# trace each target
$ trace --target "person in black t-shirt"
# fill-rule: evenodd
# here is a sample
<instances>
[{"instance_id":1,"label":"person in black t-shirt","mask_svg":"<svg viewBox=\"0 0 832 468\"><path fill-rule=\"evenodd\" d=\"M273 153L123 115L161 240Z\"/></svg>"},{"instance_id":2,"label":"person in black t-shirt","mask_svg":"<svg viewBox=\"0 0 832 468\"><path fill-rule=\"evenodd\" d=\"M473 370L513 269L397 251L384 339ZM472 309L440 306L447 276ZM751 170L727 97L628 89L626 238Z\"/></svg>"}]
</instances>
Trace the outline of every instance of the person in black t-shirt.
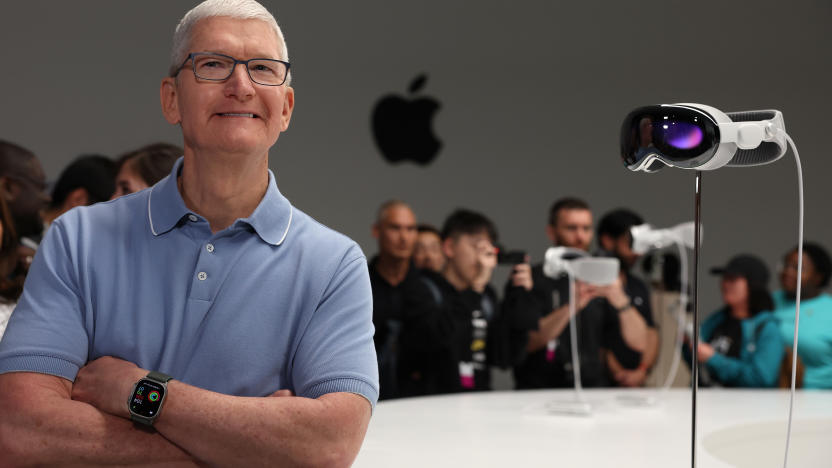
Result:
<instances>
[{"instance_id":1,"label":"person in black t-shirt","mask_svg":"<svg viewBox=\"0 0 832 468\"><path fill-rule=\"evenodd\" d=\"M442 252L440 232L434 227L428 224L418 224L417 229L418 234L413 254L413 263L418 269L430 270L438 273L442 271L446 260Z\"/></svg>"},{"instance_id":2,"label":"person in black t-shirt","mask_svg":"<svg viewBox=\"0 0 832 468\"><path fill-rule=\"evenodd\" d=\"M563 387L570 387L574 384L572 364L569 325L569 285L567 276L563 275L558 278L550 278L544 275L542 265L538 263L532 270L533 288L531 292L539 304L537 311L537 326L528 333L527 355L524 360L514 367L515 384L518 389ZM585 284L576 283L576 323L578 335L582 382L585 386L606 386L607 382L601 350L606 337L611 329L607 315L595 305L588 307L596 292ZM568 197L556 201L551 207L546 228L547 235L554 246L563 246L587 251L593 238L593 227L592 214L587 203L580 199Z\"/></svg>"},{"instance_id":3,"label":"person in black t-shirt","mask_svg":"<svg viewBox=\"0 0 832 468\"><path fill-rule=\"evenodd\" d=\"M648 304L646 293L638 288L638 282L622 280L613 285L598 288L576 281L576 323L582 383L585 387L609 386L610 382L606 360L607 350L630 343L643 346L646 339L646 323L633 306ZM569 283L566 274L556 278L545 277L540 264L533 267L533 293L539 305L537 311L538 326L529 335L526 358L513 369L517 389L563 387L574 386L569 326ZM550 210L546 233L554 245L588 250L593 237L592 214L587 203L579 199L568 197L556 201Z\"/></svg>"},{"instance_id":4,"label":"person in black t-shirt","mask_svg":"<svg viewBox=\"0 0 832 468\"><path fill-rule=\"evenodd\" d=\"M399 387L402 396L411 396L491 389L490 366L508 367L522 357L526 344L527 330L536 324L524 314L533 309L528 302L533 300L530 292L530 270L527 264L512 275L520 285L508 290L504 301L499 302L489 282L496 263L496 229L484 215L467 210L457 210L448 217L442 229L442 248L447 261L441 273L424 271L418 294L408 295L409 303L405 305L400 336Z\"/></svg>"},{"instance_id":5,"label":"person in black t-shirt","mask_svg":"<svg viewBox=\"0 0 832 468\"><path fill-rule=\"evenodd\" d=\"M627 299L609 300L610 314L613 326L620 331L611 334L612 340L606 353L606 362L611 379L618 386L635 387L643 385L649 370L655 363L658 352L659 342L652 315L649 290L645 283L629 272L640 256L632 251L632 237L630 230L633 226L642 225L644 221L639 215L627 209L616 209L604 215L598 225L598 241L602 254L618 258L620 265L620 282Z\"/></svg>"},{"instance_id":6,"label":"person in black t-shirt","mask_svg":"<svg viewBox=\"0 0 832 468\"><path fill-rule=\"evenodd\" d=\"M373 323L375 327L374 341L379 365L380 391L379 399L397 398L398 394L396 376L398 336L401 325L402 310L408 294L412 294L412 284L418 280L418 273L411 263L411 259L416 239L416 217L408 205L398 200L392 200L382 204L378 211L376 221L372 227L372 233L378 242L378 254L370 260L368 265L373 297Z\"/></svg>"},{"instance_id":7,"label":"person in black t-shirt","mask_svg":"<svg viewBox=\"0 0 832 468\"><path fill-rule=\"evenodd\" d=\"M574 383L571 338L569 327L569 279L565 274L553 279L542 274L542 265L537 265L533 270L534 293L539 301L538 329L529 332L528 356L513 370L517 389L573 387ZM609 382L603 359L603 352L615 331L604 301L597 297L598 289L576 282L576 326L582 385L586 387L599 387L608 386Z\"/></svg>"}]
</instances>

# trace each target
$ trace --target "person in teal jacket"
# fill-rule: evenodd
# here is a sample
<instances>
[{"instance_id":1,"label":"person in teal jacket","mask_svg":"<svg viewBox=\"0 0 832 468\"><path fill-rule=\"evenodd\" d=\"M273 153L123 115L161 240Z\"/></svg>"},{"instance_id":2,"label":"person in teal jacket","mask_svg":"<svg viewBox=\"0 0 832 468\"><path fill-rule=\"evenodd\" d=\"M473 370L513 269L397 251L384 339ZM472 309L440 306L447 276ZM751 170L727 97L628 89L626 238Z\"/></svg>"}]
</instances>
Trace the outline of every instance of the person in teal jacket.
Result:
<instances>
[{"instance_id":1,"label":"person in teal jacket","mask_svg":"<svg viewBox=\"0 0 832 468\"><path fill-rule=\"evenodd\" d=\"M709 383L729 387L774 387L777 383L782 359L785 351L777 321L772 313L773 303L767 288L769 273L764 263L753 255L740 255L733 258L723 267L712 268L711 273L722 275L721 290L724 306L706 319L700 328L700 342L698 346L698 360L704 367L703 377L711 379Z\"/></svg>"},{"instance_id":2,"label":"person in teal jacket","mask_svg":"<svg viewBox=\"0 0 832 468\"><path fill-rule=\"evenodd\" d=\"M832 389L832 296L822 291L829 285L832 272L832 262L828 253L824 248L817 244L806 242L804 246L801 286L800 327L799 333L798 354L804 370L802 382L797 383L799 387L810 389ZM775 310L774 314L779 319L781 336L786 346L791 348L793 343L798 252L796 246L784 256L783 267L780 274L780 281L783 289L774 293Z\"/></svg>"}]
</instances>

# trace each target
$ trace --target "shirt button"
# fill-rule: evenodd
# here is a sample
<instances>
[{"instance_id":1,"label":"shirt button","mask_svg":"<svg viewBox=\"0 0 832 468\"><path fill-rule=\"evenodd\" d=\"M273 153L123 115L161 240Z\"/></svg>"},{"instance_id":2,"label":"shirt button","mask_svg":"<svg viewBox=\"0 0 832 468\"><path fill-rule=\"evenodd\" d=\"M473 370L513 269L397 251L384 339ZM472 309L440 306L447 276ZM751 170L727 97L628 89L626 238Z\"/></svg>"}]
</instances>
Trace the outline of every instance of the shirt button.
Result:
<instances>
[{"instance_id":1,"label":"shirt button","mask_svg":"<svg viewBox=\"0 0 832 468\"><path fill-rule=\"evenodd\" d=\"M204 272L199 272L198 275L198 279L201 281L203 281L207 279L207 274Z\"/></svg>"},{"instance_id":2,"label":"shirt button","mask_svg":"<svg viewBox=\"0 0 832 468\"><path fill-rule=\"evenodd\" d=\"M210 253L214 252L215 249L213 244L210 243L206 245L206 250Z\"/></svg>"},{"instance_id":3,"label":"shirt button","mask_svg":"<svg viewBox=\"0 0 832 468\"><path fill-rule=\"evenodd\" d=\"M198 220L197 216L193 214L190 214L188 217L191 222L197 222Z\"/></svg>"}]
</instances>

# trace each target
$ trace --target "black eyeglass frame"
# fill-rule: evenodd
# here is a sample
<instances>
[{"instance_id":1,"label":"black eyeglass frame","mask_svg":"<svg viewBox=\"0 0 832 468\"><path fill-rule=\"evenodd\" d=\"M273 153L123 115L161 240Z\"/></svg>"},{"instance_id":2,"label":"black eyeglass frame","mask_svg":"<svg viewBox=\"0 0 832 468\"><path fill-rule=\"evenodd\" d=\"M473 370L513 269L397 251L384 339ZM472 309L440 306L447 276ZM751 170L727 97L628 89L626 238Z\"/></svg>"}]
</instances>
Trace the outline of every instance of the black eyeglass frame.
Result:
<instances>
[{"instance_id":1,"label":"black eyeglass frame","mask_svg":"<svg viewBox=\"0 0 832 468\"><path fill-rule=\"evenodd\" d=\"M227 80L232 76L238 64L243 64L247 74L252 82L264 86L280 86L284 84L288 78L291 65L290 63L282 60L269 58L253 58L246 60L240 60L225 54L209 52L191 52L176 71L171 77L177 76L182 69L185 68L187 62L191 59L193 75L199 79L210 81L215 81L219 82ZM248 66L249 62L254 61L265 61L282 63L286 68L286 72L283 81L278 84L270 84L262 83L254 79ZM194 58L200 56L214 56L226 58L232 61L233 65L230 69L228 76L221 78L206 78L200 75L196 71L196 67Z\"/></svg>"}]
</instances>

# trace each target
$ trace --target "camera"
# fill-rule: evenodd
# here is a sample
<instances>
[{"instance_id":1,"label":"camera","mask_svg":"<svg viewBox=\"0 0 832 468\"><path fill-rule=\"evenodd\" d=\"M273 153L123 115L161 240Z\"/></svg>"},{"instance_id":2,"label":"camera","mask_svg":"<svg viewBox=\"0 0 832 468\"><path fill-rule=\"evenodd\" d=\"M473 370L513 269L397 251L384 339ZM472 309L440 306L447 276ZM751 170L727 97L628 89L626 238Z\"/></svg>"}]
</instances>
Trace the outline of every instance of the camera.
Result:
<instances>
[{"instance_id":1,"label":"camera","mask_svg":"<svg viewBox=\"0 0 832 468\"><path fill-rule=\"evenodd\" d=\"M497 256L497 260L498 264L503 265L516 265L526 263L526 259L527 255L525 251L519 250L506 250L501 246L497 246L498 251Z\"/></svg>"}]
</instances>

